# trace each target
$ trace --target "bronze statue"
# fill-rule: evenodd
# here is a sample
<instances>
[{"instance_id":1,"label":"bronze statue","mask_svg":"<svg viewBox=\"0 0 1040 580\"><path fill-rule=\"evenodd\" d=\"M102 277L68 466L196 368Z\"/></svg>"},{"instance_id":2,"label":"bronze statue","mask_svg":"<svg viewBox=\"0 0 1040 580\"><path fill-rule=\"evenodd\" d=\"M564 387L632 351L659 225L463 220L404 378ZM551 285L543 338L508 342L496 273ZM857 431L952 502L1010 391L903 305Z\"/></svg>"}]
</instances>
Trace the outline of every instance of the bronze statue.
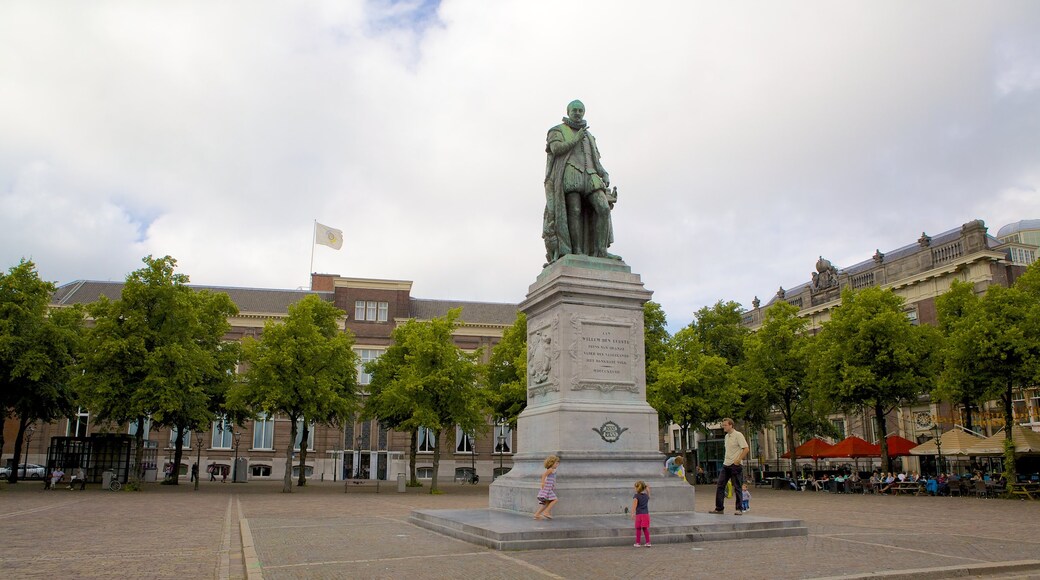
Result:
<instances>
[{"instance_id":1,"label":"bronze statue","mask_svg":"<svg viewBox=\"0 0 1040 580\"><path fill-rule=\"evenodd\" d=\"M543 221L543 235L549 264L570 253L620 260L620 257L608 253L607 249L614 240L610 213L617 199L616 188L609 189L609 175L600 162L600 156L595 138L588 132L587 123L584 119L585 107L579 100L570 102L563 123L550 129L547 135L545 185L546 204Z\"/></svg>"}]
</instances>

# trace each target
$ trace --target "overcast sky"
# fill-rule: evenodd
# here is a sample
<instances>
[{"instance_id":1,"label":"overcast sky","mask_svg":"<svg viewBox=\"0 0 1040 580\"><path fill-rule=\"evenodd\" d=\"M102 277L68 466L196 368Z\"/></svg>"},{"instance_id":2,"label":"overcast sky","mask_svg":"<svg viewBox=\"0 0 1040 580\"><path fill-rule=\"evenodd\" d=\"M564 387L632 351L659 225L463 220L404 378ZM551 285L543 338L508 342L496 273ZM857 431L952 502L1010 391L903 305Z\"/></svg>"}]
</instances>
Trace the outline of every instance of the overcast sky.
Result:
<instances>
[{"instance_id":1,"label":"overcast sky","mask_svg":"<svg viewBox=\"0 0 1040 580\"><path fill-rule=\"evenodd\" d=\"M122 280L148 254L173 256L195 284L295 289L308 284L313 220L345 231L342 251L317 246L313 269L345 276L412 280L416 298L520 302L545 261L541 232L546 130L559 123L569 100L580 98L620 200L614 210L615 253L621 255L664 307L673 331L691 321L694 310L722 299L743 303L807 281L820 254L841 268L980 217L994 234L1004 224L1040 215L1040 1L668 2L525 0L410 2L332 0L303 2L14 2L0 3L0 265L6 270L24 256L35 260L43 277L63 284L77 279Z\"/></svg>"}]
</instances>

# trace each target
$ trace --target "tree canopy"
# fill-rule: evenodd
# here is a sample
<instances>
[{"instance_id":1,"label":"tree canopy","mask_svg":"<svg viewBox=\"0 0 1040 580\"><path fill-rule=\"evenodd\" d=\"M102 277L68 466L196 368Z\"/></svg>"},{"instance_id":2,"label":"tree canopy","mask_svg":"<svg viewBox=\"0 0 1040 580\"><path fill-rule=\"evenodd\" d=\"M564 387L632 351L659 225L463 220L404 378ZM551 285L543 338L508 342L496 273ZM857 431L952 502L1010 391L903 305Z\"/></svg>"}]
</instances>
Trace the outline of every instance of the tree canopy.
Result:
<instances>
[{"instance_id":1,"label":"tree canopy","mask_svg":"<svg viewBox=\"0 0 1040 580\"><path fill-rule=\"evenodd\" d=\"M267 321L259 341L246 337L243 346L243 358L249 364L241 382L232 387L228 404L235 409L248 409L255 416L265 412L269 417L279 413L289 418L291 435L287 445L283 493L292 492L292 464L297 440L301 440L299 452L299 486L306 483L307 432L310 424L338 424L357 410L359 399L357 380L357 356L353 349L353 335L341 327L343 311L316 295L310 295L288 308L288 314L284 321Z\"/></svg>"},{"instance_id":2,"label":"tree canopy","mask_svg":"<svg viewBox=\"0 0 1040 580\"><path fill-rule=\"evenodd\" d=\"M481 384L482 380L477 353L465 353L454 344L452 334L459 324L460 309L453 309L445 316L426 321L410 320L394 329L392 336L393 343L380 358L366 364L366 371L372 375L369 398L365 405L372 405L376 417L392 417L401 428L414 432L422 426L436 433L431 493L437 493L439 460L449 431L457 424L464 433L474 433L485 428L489 409L487 396ZM415 484L415 439L413 435L410 462L411 479Z\"/></svg>"},{"instance_id":3,"label":"tree canopy","mask_svg":"<svg viewBox=\"0 0 1040 580\"><path fill-rule=\"evenodd\" d=\"M516 426L517 418L527 405L527 330L526 315L519 311L513 324L504 330L502 339L492 349L487 367L487 375L488 393L492 414L496 420L505 421L512 427Z\"/></svg>"},{"instance_id":4,"label":"tree canopy","mask_svg":"<svg viewBox=\"0 0 1040 580\"><path fill-rule=\"evenodd\" d=\"M938 356L938 331L932 327L913 325L904 312L902 299L889 290L875 287L869 287L859 291L843 289L841 305L834 310L831 320L825 322L817 340L821 341L811 363L815 380L819 381L819 386L835 403L846 409L868 407L873 411L879 430L883 470L890 471L886 437L887 433L886 417L895 407L916 402L919 395L930 390L937 372Z\"/></svg>"},{"instance_id":5,"label":"tree canopy","mask_svg":"<svg viewBox=\"0 0 1040 580\"><path fill-rule=\"evenodd\" d=\"M83 310L77 307L48 310L49 300L56 287L52 283L41 280L33 262L23 260L6 273L0 272L0 451L4 444L2 432L6 418L10 415L18 417L17 438L15 442L13 464L20 463L24 434L28 426L36 421L48 422L72 414L74 395L70 385L82 337ZM17 481L18 469L11 469L10 481Z\"/></svg>"},{"instance_id":6,"label":"tree canopy","mask_svg":"<svg viewBox=\"0 0 1040 580\"><path fill-rule=\"evenodd\" d=\"M88 308L94 323L89 331L80 374L76 382L79 399L101 420L117 424L136 423L137 454L135 461L137 478L142 475L144 424L149 419L155 424L173 428L182 434L189 429L200 429L212 420L220 406L238 360L238 345L223 340L230 327L228 318L239 312L226 294L194 290L188 286L189 276L175 272L177 261L168 255L158 259L150 256L143 259L145 266L128 275L119 299L113 301L103 297ZM183 440L177 437L175 463L180 464ZM175 469L174 484L180 472Z\"/></svg>"}]
</instances>

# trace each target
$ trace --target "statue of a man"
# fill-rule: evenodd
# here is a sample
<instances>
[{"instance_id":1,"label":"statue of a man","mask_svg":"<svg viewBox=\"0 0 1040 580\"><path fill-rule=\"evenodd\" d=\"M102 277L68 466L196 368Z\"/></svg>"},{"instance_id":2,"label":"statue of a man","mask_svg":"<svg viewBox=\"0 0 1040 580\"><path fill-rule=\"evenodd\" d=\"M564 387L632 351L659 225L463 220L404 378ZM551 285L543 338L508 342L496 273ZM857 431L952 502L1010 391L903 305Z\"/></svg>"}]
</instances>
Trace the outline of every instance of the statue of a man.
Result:
<instances>
[{"instance_id":1,"label":"statue of a man","mask_svg":"<svg viewBox=\"0 0 1040 580\"><path fill-rule=\"evenodd\" d=\"M550 129L547 136L547 159L545 179L546 206L543 221L543 233L547 254L547 262L551 263L568 254L579 254L604 258L621 259L606 252L613 239L610 211L616 201L616 190L609 190L609 175L600 162L600 156L595 139L588 131L584 120L585 108L581 101L576 100L569 103L563 123Z\"/></svg>"}]
</instances>

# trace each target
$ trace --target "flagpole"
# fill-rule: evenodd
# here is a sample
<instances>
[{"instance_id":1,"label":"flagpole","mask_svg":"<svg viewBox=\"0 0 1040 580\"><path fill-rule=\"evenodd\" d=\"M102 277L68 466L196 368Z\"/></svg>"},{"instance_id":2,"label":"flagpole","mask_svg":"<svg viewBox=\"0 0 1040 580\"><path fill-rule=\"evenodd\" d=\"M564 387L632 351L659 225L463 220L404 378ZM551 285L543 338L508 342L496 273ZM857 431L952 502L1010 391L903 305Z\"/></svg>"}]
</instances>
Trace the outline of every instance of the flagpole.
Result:
<instances>
[{"instance_id":1,"label":"flagpole","mask_svg":"<svg viewBox=\"0 0 1040 580\"><path fill-rule=\"evenodd\" d=\"M312 275L314 271L313 265L315 245L316 235L316 227L317 223L315 218L312 230L312 237L311 235L312 247L310 265L310 269L308 273L308 287L312 287Z\"/></svg>"}]
</instances>

